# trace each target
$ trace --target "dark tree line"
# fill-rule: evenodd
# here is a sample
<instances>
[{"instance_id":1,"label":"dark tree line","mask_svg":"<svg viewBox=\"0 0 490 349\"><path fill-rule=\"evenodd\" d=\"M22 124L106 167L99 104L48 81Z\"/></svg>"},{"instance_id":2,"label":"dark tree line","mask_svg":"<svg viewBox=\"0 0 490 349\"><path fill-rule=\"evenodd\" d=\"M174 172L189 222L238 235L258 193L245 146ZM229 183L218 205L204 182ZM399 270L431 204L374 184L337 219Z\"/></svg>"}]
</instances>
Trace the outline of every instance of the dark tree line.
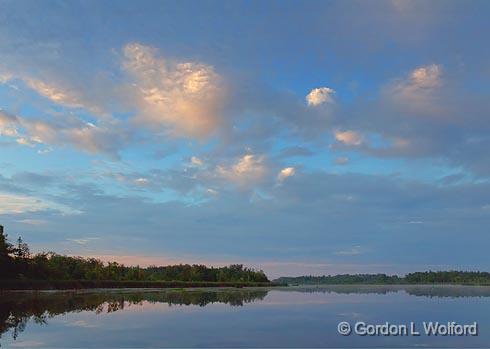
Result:
<instances>
[{"instance_id":1,"label":"dark tree line","mask_svg":"<svg viewBox=\"0 0 490 349\"><path fill-rule=\"evenodd\" d=\"M429 271L427 272L420 272L410 273L402 277L396 275L376 274L351 274L319 276L283 277L274 280L274 282L285 284L312 285L319 285L323 284L327 285L350 284L376 284L380 285L399 284L447 284L490 285L490 273L486 272L460 271Z\"/></svg>"},{"instance_id":2,"label":"dark tree line","mask_svg":"<svg viewBox=\"0 0 490 349\"><path fill-rule=\"evenodd\" d=\"M0 228L0 279L63 280L102 280L125 281L187 281L224 282L269 282L268 278L263 271L245 267L240 264L236 264L224 267L208 267L204 265L192 265L184 264L168 266L152 266L145 268L137 266L127 266L114 262L105 263L94 258L73 257L54 253L54 252L31 254L28 246L19 236L16 245L9 243L7 234L4 233L2 225Z\"/></svg>"},{"instance_id":3,"label":"dark tree line","mask_svg":"<svg viewBox=\"0 0 490 349\"><path fill-rule=\"evenodd\" d=\"M444 283L467 284L490 284L490 272L458 271L440 271L436 272L432 271L426 272L417 272L408 274L404 277L406 282L412 284L421 284Z\"/></svg>"},{"instance_id":4,"label":"dark tree line","mask_svg":"<svg viewBox=\"0 0 490 349\"><path fill-rule=\"evenodd\" d=\"M339 274L341 275L313 276L285 277L282 277L274 281L281 283L290 284L301 284L305 285L312 284L325 284L329 285L344 284L397 284L402 283L402 278L395 276L389 276L385 274L357 274L353 275L349 274Z\"/></svg>"}]
</instances>

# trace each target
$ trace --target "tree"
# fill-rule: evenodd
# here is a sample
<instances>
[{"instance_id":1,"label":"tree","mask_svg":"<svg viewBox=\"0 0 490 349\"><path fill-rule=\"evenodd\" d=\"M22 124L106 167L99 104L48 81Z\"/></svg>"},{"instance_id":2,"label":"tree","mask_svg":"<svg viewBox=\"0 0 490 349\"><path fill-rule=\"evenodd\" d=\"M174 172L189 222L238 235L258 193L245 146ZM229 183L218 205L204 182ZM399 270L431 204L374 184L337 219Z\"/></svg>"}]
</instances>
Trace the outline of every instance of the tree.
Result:
<instances>
[{"instance_id":1,"label":"tree","mask_svg":"<svg viewBox=\"0 0 490 349\"><path fill-rule=\"evenodd\" d=\"M23 242L22 238L20 236L17 241L17 246L14 250L14 254L16 258L25 259L31 258L30 257L30 250L27 243Z\"/></svg>"},{"instance_id":2,"label":"tree","mask_svg":"<svg viewBox=\"0 0 490 349\"><path fill-rule=\"evenodd\" d=\"M8 238L7 234L4 234L4 229L2 225L0 225L0 278L7 278L13 275L13 260L10 255L13 251L13 246L8 242L7 238Z\"/></svg>"},{"instance_id":3,"label":"tree","mask_svg":"<svg viewBox=\"0 0 490 349\"><path fill-rule=\"evenodd\" d=\"M12 253L13 248L11 244L7 241L8 235L4 233L4 228L1 224L0 226L0 258L8 258L10 253Z\"/></svg>"}]
</instances>

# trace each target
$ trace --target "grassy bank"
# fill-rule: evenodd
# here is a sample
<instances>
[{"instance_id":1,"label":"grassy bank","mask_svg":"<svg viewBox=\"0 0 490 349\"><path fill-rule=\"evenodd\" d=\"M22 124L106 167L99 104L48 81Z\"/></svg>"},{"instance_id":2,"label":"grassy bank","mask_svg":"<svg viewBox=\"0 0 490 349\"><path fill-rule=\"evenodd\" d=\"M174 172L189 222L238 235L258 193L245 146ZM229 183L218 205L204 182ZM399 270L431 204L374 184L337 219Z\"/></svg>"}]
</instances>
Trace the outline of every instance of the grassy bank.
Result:
<instances>
[{"instance_id":1,"label":"grassy bank","mask_svg":"<svg viewBox=\"0 0 490 349\"><path fill-rule=\"evenodd\" d=\"M80 289L103 288L183 288L206 287L267 287L280 286L276 283L264 282L221 282L165 281L122 281L100 280L22 280L0 280L0 290L57 290Z\"/></svg>"}]
</instances>

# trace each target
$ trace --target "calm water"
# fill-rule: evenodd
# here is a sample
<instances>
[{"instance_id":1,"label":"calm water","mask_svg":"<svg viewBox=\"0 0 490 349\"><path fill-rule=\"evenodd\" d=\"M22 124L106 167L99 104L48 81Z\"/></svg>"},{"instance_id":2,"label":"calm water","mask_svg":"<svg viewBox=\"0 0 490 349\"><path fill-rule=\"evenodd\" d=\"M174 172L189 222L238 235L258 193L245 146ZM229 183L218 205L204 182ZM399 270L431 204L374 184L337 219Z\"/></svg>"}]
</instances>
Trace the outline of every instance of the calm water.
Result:
<instances>
[{"instance_id":1,"label":"calm water","mask_svg":"<svg viewBox=\"0 0 490 349\"><path fill-rule=\"evenodd\" d=\"M80 292L0 293L0 343L2 347L75 347L79 348L162 347L418 347L490 347L490 287L372 286L332 286L328 287L296 287L276 289L196 290L175 291L149 290L92 291ZM357 335L343 336L337 332L337 326L342 320L354 324L360 321L371 324L409 324L412 320L421 331L423 321L457 322L461 324L478 322L479 336L456 337L426 336L411 337L361 336Z\"/></svg>"}]
</instances>

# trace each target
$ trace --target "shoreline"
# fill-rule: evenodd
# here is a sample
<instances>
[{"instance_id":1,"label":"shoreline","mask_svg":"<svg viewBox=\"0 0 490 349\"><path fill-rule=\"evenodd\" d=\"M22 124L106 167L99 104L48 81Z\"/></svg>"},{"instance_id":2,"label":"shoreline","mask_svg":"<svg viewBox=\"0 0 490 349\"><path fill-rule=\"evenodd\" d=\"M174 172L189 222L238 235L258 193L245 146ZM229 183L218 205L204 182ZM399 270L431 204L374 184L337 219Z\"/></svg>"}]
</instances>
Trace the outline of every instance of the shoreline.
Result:
<instances>
[{"instance_id":1,"label":"shoreline","mask_svg":"<svg viewBox=\"0 0 490 349\"><path fill-rule=\"evenodd\" d=\"M123 281L101 280L57 280L53 281L49 280L0 280L0 291L25 291L48 290L76 290L99 289L165 289L188 288L233 288L256 287L277 287L286 285L270 282L218 282L196 281Z\"/></svg>"},{"instance_id":2,"label":"shoreline","mask_svg":"<svg viewBox=\"0 0 490 349\"><path fill-rule=\"evenodd\" d=\"M440 283L430 284L426 283L414 284L315 284L289 285L271 282L267 283L225 282L189 281L114 281L102 280L98 281L80 280L51 281L45 280L0 280L0 292L28 292L33 291L62 292L85 291L129 291L136 290L148 292L166 290L209 290L216 289L218 290L262 288L287 289L291 291L305 288L310 289L354 287L361 288L382 288L403 289L421 287L445 288L458 287L490 287L490 284L468 284Z\"/></svg>"}]
</instances>

